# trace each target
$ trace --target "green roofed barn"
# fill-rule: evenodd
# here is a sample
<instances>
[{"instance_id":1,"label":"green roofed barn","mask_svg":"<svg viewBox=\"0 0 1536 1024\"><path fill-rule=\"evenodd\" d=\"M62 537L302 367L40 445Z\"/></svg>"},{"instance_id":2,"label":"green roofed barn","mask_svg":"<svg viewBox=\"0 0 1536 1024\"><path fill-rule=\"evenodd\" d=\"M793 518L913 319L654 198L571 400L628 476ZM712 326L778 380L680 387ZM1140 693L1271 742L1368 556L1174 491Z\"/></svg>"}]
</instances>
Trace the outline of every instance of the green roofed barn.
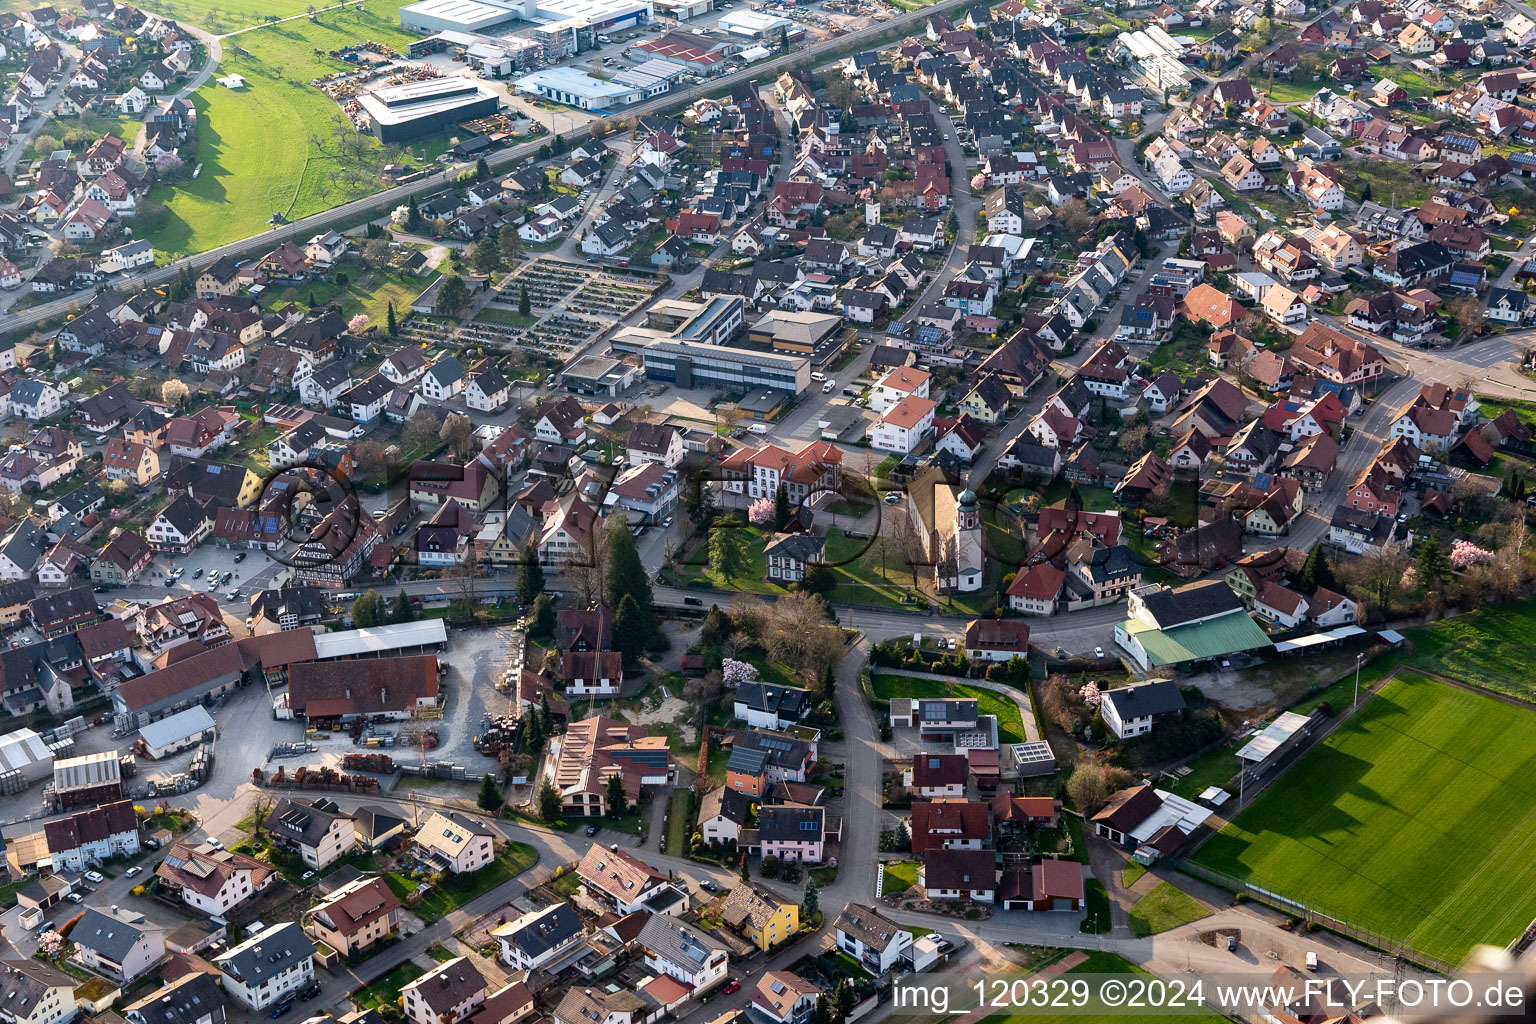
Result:
<instances>
[{"instance_id":1,"label":"green roofed barn","mask_svg":"<svg viewBox=\"0 0 1536 1024\"><path fill-rule=\"evenodd\" d=\"M1130 618L1116 625L1116 641L1143 670L1215 658L1274 646L1261 627L1252 620L1238 595L1222 580L1210 580L1173 588L1152 585L1130 593L1128 603Z\"/></svg>"}]
</instances>

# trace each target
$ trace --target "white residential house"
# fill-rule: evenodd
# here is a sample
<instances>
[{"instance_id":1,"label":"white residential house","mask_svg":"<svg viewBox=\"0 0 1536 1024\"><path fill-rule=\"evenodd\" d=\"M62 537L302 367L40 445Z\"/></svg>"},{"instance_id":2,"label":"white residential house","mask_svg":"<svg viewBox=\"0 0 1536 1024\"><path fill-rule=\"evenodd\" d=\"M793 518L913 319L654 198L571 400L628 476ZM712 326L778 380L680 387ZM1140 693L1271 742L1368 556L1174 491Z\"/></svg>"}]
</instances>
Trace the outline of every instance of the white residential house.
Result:
<instances>
[{"instance_id":1,"label":"white residential house","mask_svg":"<svg viewBox=\"0 0 1536 1024\"><path fill-rule=\"evenodd\" d=\"M83 965L118 982L129 982L143 974L166 957L163 933L144 922L143 916L116 908L106 912L88 907L72 929L70 938Z\"/></svg>"},{"instance_id":2,"label":"white residential house","mask_svg":"<svg viewBox=\"0 0 1536 1024\"><path fill-rule=\"evenodd\" d=\"M466 404L470 409L487 413L499 411L511 402L512 386L499 371L492 369L477 374L471 379L464 392Z\"/></svg>"},{"instance_id":3,"label":"white residential house","mask_svg":"<svg viewBox=\"0 0 1536 1024\"><path fill-rule=\"evenodd\" d=\"M491 863L494 858L494 840L497 833L483 822L455 812L433 812L417 833L414 840L414 848L424 861L454 874L473 872Z\"/></svg>"},{"instance_id":4,"label":"white residential house","mask_svg":"<svg viewBox=\"0 0 1536 1024\"><path fill-rule=\"evenodd\" d=\"M47 419L57 414L62 407L63 400L69 393L66 385L35 378L22 378L13 387L9 396L10 408L15 415L31 420Z\"/></svg>"},{"instance_id":5,"label":"white residential house","mask_svg":"<svg viewBox=\"0 0 1536 1024\"><path fill-rule=\"evenodd\" d=\"M932 430L936 403L926 398L912 396L902 400L889 409L875 429L870 442L874 449L904 456L910 453L928 432Z\"/></svg>"},{"instance_id":6,"label":"white residential house","mask_svg":"<svg viewBox=\"0 0 1536 1024\"><path fill-rule=\"evenodd\" d=\"M314 946L297 923L281 922L266 928L215 958L214 963L220 969L222 986L232 999L249 1010L260 1011L281 1002L314 981Z\"/></svg>"},{"instance_id":7,"label":"white residential house","mask_svg":"<svg viewBox=\"0 0 1536 1024\"><path fill-rule=\"evenodd\" d=\"M912 933L880 915L876 908L848 902L835 922L836 947L876 975L881 976L894 970L910 957L913 940Z\"/></svg>"}]
</instances>

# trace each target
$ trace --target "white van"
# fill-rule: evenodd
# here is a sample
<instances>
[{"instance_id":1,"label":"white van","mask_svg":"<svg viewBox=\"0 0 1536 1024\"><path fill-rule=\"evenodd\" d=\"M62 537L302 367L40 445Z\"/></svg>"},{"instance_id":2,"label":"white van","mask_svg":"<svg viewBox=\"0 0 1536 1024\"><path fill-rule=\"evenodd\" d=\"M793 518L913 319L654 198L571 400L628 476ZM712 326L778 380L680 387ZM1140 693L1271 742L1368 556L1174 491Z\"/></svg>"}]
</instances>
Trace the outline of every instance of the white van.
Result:
<instances>
[{"instance_id":1,"label":"white van","mask_svg":"<svg viewBox=\"0 0 1536 1024\"><path fill-rule=\"evenodd\" d=\"M820 382L826 381L827 377L825 373L818 371L813 371L810 376L813 381Z\"/></svg>"},{"instance_id":2,"label":"white van","mask_svg":"<svg viewBox=\"0 0 1536 1024\"><path fill-rule=\"evenodd\" d=\"M1318 971L1318 958L1316 952L1308 952L1305 958L1306 970L1313 972Z\"/></svg>"},{"instance_id":3,"label":"white van","mask_svg":"<svg viewBox=\"0 0 1536 1024\"><path fill-rule=\"evenodd\" d=\"M766 435L769 431L768 425L763 423L753 423L747 428L751 433L759 435Z\"/></svg>"},{"instance_id":4,"label":"white van","mask_svg":"<svg viewBox=\"0 0 1536 1024\"><path fill-rule=\"evenodd\" d=\"M835 381L829 381L824 382L822 389L822 393L826 394L832 392L836 387Z\"/></svg>"}]
</instances>

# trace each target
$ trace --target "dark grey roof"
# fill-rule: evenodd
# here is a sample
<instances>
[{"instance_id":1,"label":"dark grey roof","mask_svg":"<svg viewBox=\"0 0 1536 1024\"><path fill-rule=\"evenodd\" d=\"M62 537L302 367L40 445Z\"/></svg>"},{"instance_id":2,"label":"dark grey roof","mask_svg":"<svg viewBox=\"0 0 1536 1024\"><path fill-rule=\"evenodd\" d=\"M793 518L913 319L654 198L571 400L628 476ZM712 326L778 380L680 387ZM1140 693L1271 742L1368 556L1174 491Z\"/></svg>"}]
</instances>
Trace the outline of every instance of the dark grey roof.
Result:
<instances>
[{"instance_id":1,"label":"dark grey roof","mask_svg":"<svg viewBox=\"0 0 1536 1024\"><path fill-rule=\"evenodd\" d=\"M87 908L70 933L70 940L79 945L84 946L117 963L123 963L144 932L116 918L104 914L93 908Z\"/></svg>"},{"instance_id":2,"label":"dark grey roof","mask_svg":"<svg viewBox=\"0 0 1536 1024\"><path fill-rule=\"evenodd\" d=\"M653 915L646 923L637 937L638 943L659 958L680 966L691 975L695 972L715 953L720 951L720 947L702 933L676 920L660 915Z\"/></svg>"},{"instance_id":3,"label":"dark grey roof","mask_svg":"<svg viewBox=\"0 0 1536 1024\"><path fill-rule=\"evenodd\" d=\"M140 1000L125 1007L123 1013L129 1024L196 1024L201 1019L211 1014L216 1021L222 1019L221 1011L226 1002L216 977L203 971L191 971L168 984L157 988Z\"/></svg>"},{"instance_id":4,"label":"dark grey roof","mask_svg":"<svg viewBox=\"0 0 1536 1024\"><path fill-rule=\"evenodd\" d=\"M259 986L267 979L277 976L315 953L315 948L299 926L292 922L284 922L272 926L217 959L217 964L225 973L248 985Z\"/></svg>"},{"instance_id":5,"label":"dark grey roof","mask_svg":"<svg viewBox=\"0 0 1536 1024\"><path fill-rule=\"evenodd\" d=\"M1122 721L1183 710L1186 705L1177 685L1171 680L1155 680L1103 692L1103 699L1113 704Z\"/></svg>"},{"instance_id":6,"label":"dark grey roof","mask_svg":"<svg viewBox=\"0 0 1536 1024\"><path fill-rule=\"evenodd\" d=\"M406 824L406 821L393 813L377 807L364 806L356 809L353 814L354 826L355 831L373 841L386 834L398 826Z\"/></svg>"},{"instance_id":7,"label":"dark grey roof","mask_svg":"<svg viewBox=\"0 0 1536 1024\"><path fill-rule=\"evenodd\" d=\"M1143 595L1142 600L1160 628L1167 629L1185 623L1243 609L1243 604L1231 587L1221 580L1199 582Z\"/></svg>"},{"instance_id":8,"label":"dark grey roof","mask_svg":"<svg viewBox=\"0 0 1536 1024\"><path fill-rule=\"evenodd\" d=\"M558 903L547 908L535 918L501 938L510 945L516 946L532 959L558 947L583 931L582 923L572 907L565 903Z\"/></svg>"},{"instance_id":9,"label":"dark grey roof","mask_svg":"<svg viewBox=\"0 0 1536 1024\"><path fill-rule=\"evenodd\" d=\"M336 820L348 818L335 803L319 797L312 802L284 797L279 800L268 815L266 826L274 836L300 842L305 846L317 847Z\"/></svg>"},{"instance_id":10,"label":"dark grey roof","mask_svg":"<svg viewBox=\"0 0 1536 1024\"><path fill-rule=\"evenodd\" d=\"M821 807L781 806L765 806L760 809L757 829L759 839L770 839L782 842L819 841L822 837L825 820L825 809Z\"/></svg>"},{"instance_id":11,"label":"dark grey roof","mask_svg":"<svg viewBox=\"0 0 1536 1024\"><path fill-rule=\"evenodd\" d=\"M757 775L764 771L769 760L769 754L765 751L736 747L732 751L727 763L727 772L739 772L750 775Z\"/></svg>"},{"instance_id":12,"label":"dark grey roof","mask_svg":"<svg viewBox=\"0 0 1536 1024\"><path fill-rule=\"evenodd\" d=\"M781 719L799 719L810 706L810 695L808 690L778 685L772 685L759 682L742 683L738 688L734 698L735 702L745 704L748 709L772 713Z\"/></svg>"},{"instance_id":13,"label":"dark grey roof","mask_svg":"<svg viewBox=\"0 0 1536 1024\"><path fill-rule=\"evenodd\" d=\"M819 562L823 560L823 554L825 547L825 539L805 533L776 534L765 548L765 557L787 557L803 563Z\"/></svg>"}]
</instances>

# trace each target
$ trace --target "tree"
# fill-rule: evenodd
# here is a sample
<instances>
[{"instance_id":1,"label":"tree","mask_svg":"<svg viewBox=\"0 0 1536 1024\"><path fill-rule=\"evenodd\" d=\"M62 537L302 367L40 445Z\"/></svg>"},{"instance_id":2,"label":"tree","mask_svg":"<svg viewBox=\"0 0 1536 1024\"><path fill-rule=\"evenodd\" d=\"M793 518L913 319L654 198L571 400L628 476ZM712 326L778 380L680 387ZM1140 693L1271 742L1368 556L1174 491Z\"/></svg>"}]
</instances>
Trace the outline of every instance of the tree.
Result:
<instances>
[{"instance_id":1,"label":"tree","mask_svg":"<svg viewBox=\"0 0 1536 1024\"><path fill-rule=\"evenodd\" d=\"M556 623L556 617L553 601L547 593L540 593L534 600L530 610L529 621L529 636L540 639L552 637L555 631Z\"/></svg>"},{"instance_id":2,"label":"tree","mask_svg":"<svg viewBox=\"0 0 1536 1024\"><path fill-rule=\"evenodd\" d=\"M393 336L397 333L398 327L397 315L395 309L393 301L390 301L387 308L386 330L388 335Z\"/></svg>"},{"instance_id":3,"label":"tree","mask_svg":"<svg viewBox=\"0 0 1536 1024\"><path fill-rule=\"evenodd\" d=\"M348 332L355 336L360 335L366 330L369 324L369 318L366 314L358 313L349 319L347 326Z\"/></svg>"},{"instance_id":4,"label":"tree","mask_svg":"<svg viewBox=\"0 0 1536 1024\"><path fill-rule=\"evenodd\" d=\"M502 805L504 801L503 795L494 775L490 773L485 773L482 778L482 782L477 797L477 805L483 810L490 812L497 811Z\"/></svg>"},{"instance_id":5,"label":"tree","mask_svg":"<svg viewBox=\"0 0 1536 1024\"><path fill-rule=\"evenodd\" d=\"M714 497L712 489L706 481L702 479L702 474L689 474L682 499L686 515L696 528L706 528L712 520L715 512Z\"/></svg>"},{"instance_id":6,"label":"tree","mask_svg":"<svg viewBox=\"0 0 1536 1024\"><path fill-rule=\"evenodd\" d=\"M1320 587L1336 591L1340 586L1320 541L1313 545L1301 570L1300 581L1304 590L1310 592Z\"/></svg>"},{"instance_id":7,"label":"tree","mask_svg":"<svg viewBox=\"0 0 1536 1024\"><path fill-rule=\"evenodd\" d=\"M837 587L837 577L827 565L816 563L807 566L802 579L798 585L801 590L812 594L823 595L829 593Z\"/></svg>"},{"instance_id":8,"label":"tree","mask_svg":"<svg viewBox=\"0 0 1536 1024\"><path fill-rule=\"evenodd\" d=\"M717 605L712 604L705 617L701 632L701 643L707 647L717 646L732 632L733 624L729 616Z\"/></svg>"},{"instance_id":9,"label":"tree","mask_svg":"<svg viewBox=\"0 0 1536 1024\"><path fill-rule=\"evenodd\" d=\"M190 394L190 390L184 382L178 379L173 378L165 381L161 386L161 399L166 405L179 406L186 401Z\"/></svg>"},{"instance_id":10,"label":"tree","mask_svg":"<svg viewBox=\"0 0 1536 1024\"><path fill-rule=\"evenodd\" d=\"M642 612L654 607L654 598L650 577L643 566L634 536L622 517L615 517L607 528L607 548L605 588L609 606L617 609L625 596L633 596L638 607Z\"/></svg>"},{"instance_id":11,"label":"tree","mask_svg":"<svg viewBox=\"0 0 1536 1024\"><path fill-rule=\"evenodd\" d=\"M745 571L747 563L741 531L728 527L711 530L709 542L708 555L710 567L720 581L727 583Z\"/></svg>"},{"instance_id":12,"label":"tree","mask_svg":"<svg viewBox=\"0 0 1536 1024\"><path fill-rule=\"evenodd\" d=\"M538 796L538 808L539 816L545 823L554 823L560 819L562 807L560 794L555 788L550 779L546 777L541 784Z\"/></svg>"},{"instance_id":13,"label":"tree","mask_svg":"<svg viewBox=\"0 0 1536 1024\"><path fill-rule=\"evenodd\" d=\"M624 816L628 809L628 804L623 781L622 773L617 772L609 776L606 786L606 800L609 816L613 818L619 818Z\"/></svg>"},{"instance_id":14,"label":"tree","mask_svg":"<svg viewBox=\"0 0 1536 1024\"><path fill-rule=\"evenodd\" d=\"M351 614L355 628L369 628L386 624L386 611L384 601L375 591L370 589L352 601Z\"/></svg>"},{"instance_id":15,"label":"tree","mask_svg":"<svg viewBox=\"0 0 1536 1024\"><path fill-rule=\"evenodd\" d=\"M497 240L498 249L503 259L510 262L515 260L523 254L523 244L515 226L509 224L502 227L498 233Z\"/></svg>"},{"instance_id":16,"label":"tree","mask_svg":"<svg viewBox=\"0 0 1536 1024\"><path fill-rule=\"evenodd\" d=\"M649 625L633 594L626 593L618 607L614 621L613 642L616 649L622 654L624 664L629 667L637 664L644 649L648 636Z\"/></svg>"},{"instance_id":17,"label":"tree","mask_svg":"<svg viewBox=\"0 0 1536 1024\"><path fill-rule=\"evenodd\" d=\"M409 598L402 587L398 593L388 620L396 624L412 622L415 617L414 610Z\"/></svg>"},{"instance_id":18,"label":"tree","mask_svg":"<svg viewBox=\"0 0 1536 1024\"><path fill-rule=\"evenodd\" d=\"M434 309L437 313L450 316L460 316L467 309L470 299L468 289L462 278L457 274L450 273L442 282L435 300Z\"/></svg>"},{"instance_id":19,"label":"tree","mask_svg":"<svg viewBox=\"0 0 1536 1024\"><path fill-rule=\"evenodd\" d=\"M544 572L538 560L538 552L531 539L522 552L517 587L517 600L525 607L531 604L544 589L545 581Z\"/></svg>"},{"instance_id":20,"label":"tree","mask_svg":"<svg viewBox=\"0 0 1536 1024\"><path fill-rule=\"evenodd\" d=\"M1118 442L1118 446L1121 452L1131 457L1136 458L1147 451L1147 442L1149 435L1149 428L1145 423L1127 427L1123 430Z\"/></svg>"},{"instance_id":21,"label":"tree","mask_svg":"<svg viewBox=\"0 0 1536 1024\"><path fill-rule=\"evenodd\" d=\"M845 1024L849 1015L856 1004L857 998L847 979L845 978L838 983L833 995L832 1008L833 1024Z\"/></svg>"},{"instance_id":22,"label":"tree","mask_svg":"<svg viewBox=\"0 0 1536 1024\"><path fill-rule=\"evenodd\" d=\"M405 226L408 232L415 233L419 228L421 224L422 218L415 195L409 198L407 214L405 222Z\"/></svg>"},{"instance_id":23,"label":"tree","mask_svg":"<svg viewBox=\"0 0 1536 1024\"><path fill-rule=\"evenodd\" d=\"M526 753L536 754L543 748L547 732L546 717L540 709L535 709L529 714L523 735L523 747Z\"/></svg>"},{"instance_id":24,"label":"tree","mask_svg":"<svg viewBox=\"0 0 1536 1024\"><path fill-rule=\"evenodd\" d=\"M418 448L430 450L436 446L442 427L430 410L424 408L417 411L406 423L402 431L402 439L407 448Z\"/></svg>"},{"instance_id":25,"label":"tree","mask_svg":"<svg viewBox=\"0 0 1536 1024\"><path fill-rule=\"evenodd\" d=\"M473 244L471 251L471 263L477 273L489 275L502 268L503 264L499 249L496 242L487 234Z\"/></svg>"},{"instance_id":26,"label":"tree","mask_svg":"<svg viewBox=\"0 0 1536 1024\"><path fill-rule=\"evenodd\" d=\"M444 421L438 435L440 440L445 441L456 456L463 457L478 449L472 422L467 416L460 414L450 414Z\"/></svg>"},{"instance_id":27,"label":"tree","mask_svg":"<svg viewBox=\"0 0 1536 1024\"><path fill-rule=\"evenodd\" d=\"M1427 592L1436 589L1442 584L1449 569L1449 563L1438 539L1434 534L1426 534L1416 549L1416 582Z\"/></svg>"},{"instance_id":28,"label":"tree","mask_svg":"<svg viewBox=\"0 0 1536 1024\"><path fill-rule=\"evenodd\" d=\"M1370 182L1366 181L1363 186L1361 191L1360 200L1362 203L1372 201L1373 197L1373 191Z\"/></svg>"},{"instance_id":29,"label":"tree","mask_svg":"<svg viewBox=\"0 0 1536 1024\"><path fill-rule=\"evenodd\" d=\"M1444 304L1444 313L1459 326L1459 336L1463 337L1477 329L1482 323L1485 313L1481 301L1474 295L1465 295L1450 300Z\"/></svg>"},{"instance_id":30,"label":"tree","mask_svg":"<svg viewBox=\"0 0 1536 1024\"><path fill-rule=\"evenodd\" d=\"M813 878L808 877L805 887L801 908L802 916L807 919L813 919L819 912L819 891Z\"/></svg>"},{"instance_id":31,"label":"tree","mask_svg":"<svg viewBox=\"0 0 1536 1024\"><path fill-rule=\"evenodd\" d=\"M792 511L790 505L786 486L781 483L774 494L774 523L775 531L782 531L790 520Z\"/></svg>"},{"instance_id":32,"label":"tree","mask_svg":"<svg viewBox=\"0 0 1536 1024\"><path fill-rule=\"evenodd\" d=\"M1057 207L1055 216L1064 229L1075 238L1081 237L1092 226L1093 216L1083 199L1072 198Z\"/></svg>"},{"instance_id":33,"label":"tree","mask_svg":"<svg viewBox=\"0 0 1536 1024\"><path fill-rule=\"evenodd\" d=\"M757 526L766 526L770 523L775 521L775 500L765 497L755 500L748 508L748 523Z\"/></svg>"},{"instance_id":34,"label":"tree","mask_svg":"<svg viewBox=\"0 0 1536 1024\"><path fill-rule=\"evenodd\" d=\"M853 104L855 99L855 93L852 85L842 72L828 72L825 88L828 101L831 105L839 110L849 110Z\"/></svg>"},{"instance_id":35,"label":"tree","mask_svg":"<svg viewBox=\"0 0 1536 1024\"><path fill-rule=\"evenodd\" d=\"M488 180L491 175L489 166L484 156L477 159L475 167L475 175L477 180L482 182Z\"/></svg>"},{"instance_id":36,"label":"tree","mask_svg":"<svg viewBox=\"0 0 1536 1024\"><path fill-rule=\"evenodd\" d=\"M745 882L750 881L750 870L749 857L747 853L743 852L741 854L740 869L739 873L741 880Z\"/></svg>"},{"instance_id":37,"label":"tree","mask_svg":"<svg viewBox=\"0 0 1536 1024\"><path fill-rule=\"evenodd\" d=\"M370 240L364 247L363 254L364 262L375 269L382 269L389 261L391 253L390 243L385 239L381 237Z\"/></svg>"},{"instance_id":38,"label":"tree","mask_svg":"<svg viewBox=\"0 0 1536 1024\"><path fill-rule=\"evenodd\" d=\"M527 285L524 283L520 285L518 300L518 310L519 314L526 317L530 315L531 311L531 300Z\"/></svg>"}]
</instances>

